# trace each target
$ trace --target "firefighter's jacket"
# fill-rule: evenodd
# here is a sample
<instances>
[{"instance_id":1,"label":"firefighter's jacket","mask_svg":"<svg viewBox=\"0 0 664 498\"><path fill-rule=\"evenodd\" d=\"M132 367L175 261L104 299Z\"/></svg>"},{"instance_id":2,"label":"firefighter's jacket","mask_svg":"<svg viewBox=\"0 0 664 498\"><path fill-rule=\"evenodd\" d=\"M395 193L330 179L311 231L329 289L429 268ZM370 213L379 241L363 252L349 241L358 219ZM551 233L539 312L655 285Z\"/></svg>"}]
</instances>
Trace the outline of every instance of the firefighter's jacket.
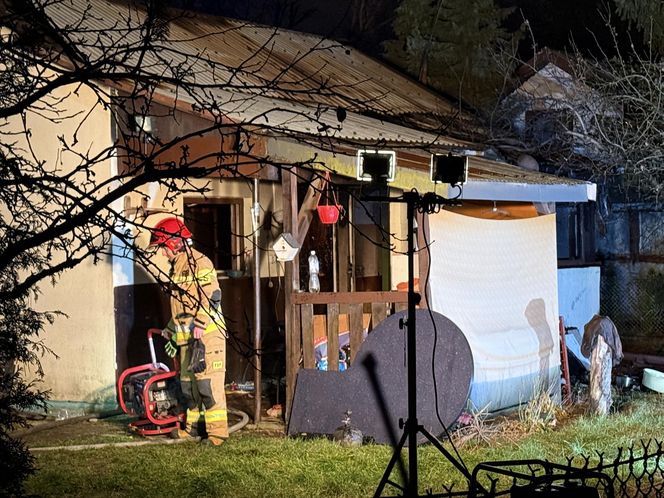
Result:
<instances>
[{"instance_id":1,"label":"firefighter's jacket","mask_svg":"<svg viewBox=\"0 0 664 498\"><path fill-rule=\"evenodd\" d=\"M192 338L192 332L195 327L203 329L205 334L220 330L226 331L221 309L221 292L217 279L216 272L210 259L195 249L187 247L184 251L178 254L172 262L170 274L170 279L172 287L170 293L171 319L167 327L173 334L178 345L187 344Z\"/></svg>"}]
</instances>

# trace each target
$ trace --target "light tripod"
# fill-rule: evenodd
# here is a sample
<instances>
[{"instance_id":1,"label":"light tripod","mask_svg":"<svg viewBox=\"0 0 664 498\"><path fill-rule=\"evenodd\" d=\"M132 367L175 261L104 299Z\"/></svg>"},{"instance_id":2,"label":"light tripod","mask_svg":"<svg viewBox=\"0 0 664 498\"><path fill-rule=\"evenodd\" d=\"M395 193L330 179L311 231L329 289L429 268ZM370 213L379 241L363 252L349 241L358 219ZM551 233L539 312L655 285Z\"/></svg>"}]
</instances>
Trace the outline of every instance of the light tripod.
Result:
<instances>
[{"instance_id":1,"label":"light tripod","mask_svg":"<svg viewBox=\"0 0 664 498\"><path fill-rule=\"evenodd\" d=\"M414 256L415 252L414 235L414 219L416 208L428 204L433 200L439 204L452 204L450 200L437 196L424 201L420 194L414 191L406 192L400 197L369 197L365 200L382 202L405 203L407 207L408 234L407 238L408 274L408 304L406 325L407 329L407 371L408 417L404 424L400 422L403 432L373 497L380 497L387 483L405 493L401 496L413 498L418 496L418 471L417 448L418 433L422 434L430 442L470 481L472 476L464 465L455 459L453 455L432 435L418 422L417 414L416 323L416 306L420 300L420 295L414 291ZM408 455L407 476L405 486L402 486L389 479L394 467L398 461L406 441L408 441ZM431 494L425 496L437 496ZM403 327L403 322L399 325Z\"/></svg>"}]
</instances>

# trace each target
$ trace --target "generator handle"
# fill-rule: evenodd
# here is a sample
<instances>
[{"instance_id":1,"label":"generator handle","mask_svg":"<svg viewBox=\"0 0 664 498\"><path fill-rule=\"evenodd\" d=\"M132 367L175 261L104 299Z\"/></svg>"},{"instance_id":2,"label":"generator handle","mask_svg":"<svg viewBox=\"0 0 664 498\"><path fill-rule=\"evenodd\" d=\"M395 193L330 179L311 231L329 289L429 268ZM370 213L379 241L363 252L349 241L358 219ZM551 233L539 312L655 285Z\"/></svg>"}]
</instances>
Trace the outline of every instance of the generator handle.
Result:
<instances>
[{"instance_id":1,"label":"generator handle","mask_svg":"<svg viewBox=\"0 0 664 498\"><path fill-rule=\"evenodd\" d=\"M168 373L170 370L166 365L160 362L157 362L153 338L153 334L161 334L161 329L154 328L150 328L147 332L148 343L152 362L152 366L156 369L156 368L160 368Z\"/></svg>"}]
</instances>

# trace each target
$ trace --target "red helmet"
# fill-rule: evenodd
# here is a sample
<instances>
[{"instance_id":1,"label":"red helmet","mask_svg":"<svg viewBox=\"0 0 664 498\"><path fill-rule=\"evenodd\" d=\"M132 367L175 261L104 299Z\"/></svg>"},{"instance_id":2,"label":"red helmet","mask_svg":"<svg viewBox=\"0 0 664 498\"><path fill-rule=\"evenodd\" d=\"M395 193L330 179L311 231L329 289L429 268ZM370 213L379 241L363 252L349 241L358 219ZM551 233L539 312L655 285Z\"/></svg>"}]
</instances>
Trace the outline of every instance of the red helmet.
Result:
<instances>
[{"instance_id":1,"label":"red helmet","mask_svg":"<svg viewBox=\"0 0 664 498\"><path fill-rule=\"evenodd\" d=\"M158 222L151 230L150 246L159 245L164 245L176 252L182 249L185 240L192 238L192 234L183 222L179 219L175 217L168 217Z\"/></svg>"}]
</instances>

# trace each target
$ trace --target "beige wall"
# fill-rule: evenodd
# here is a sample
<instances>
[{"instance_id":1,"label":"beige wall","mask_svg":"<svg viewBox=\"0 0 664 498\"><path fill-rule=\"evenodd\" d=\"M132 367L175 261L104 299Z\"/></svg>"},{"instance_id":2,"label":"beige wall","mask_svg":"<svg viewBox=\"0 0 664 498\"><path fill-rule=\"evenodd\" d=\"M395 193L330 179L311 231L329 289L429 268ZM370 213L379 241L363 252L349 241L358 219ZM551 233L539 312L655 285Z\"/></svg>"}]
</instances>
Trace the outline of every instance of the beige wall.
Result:
<instances>
[{"instance_id":1,"label":"beige wall","mask_svg":"<svg viewBox=\"0 0 664 498\"><path fill-rule=\"evenodd\" d=\"M83 402L95 404L106 403L115 399L115 334L112 275L110 261L105 259L95 265L88 260L72 270L64 273L55 286L42 285L43 294L35 304L39 310L60 310L68 316L58 316L52 326L46 326L45 343L58 357L46 356L41 360L45 372L44 386L52 391L52 400Z\"/></svg>"},{"instance_id":2,"label":"beige wall","mask_svg":"<svg viewBox=\"0 0 664 498\"><path fill-rule=\"evenodd\" d=\"M59 311L67 315L57 317L53 325L46 324L42 340L57 356L46 354L41 360L45 376L40 388L51 390L51 399L55 401L68 401L92 403L114 400L115 364L115 332L113 316L113 291L110 259L102 259L96 266L87 261L77 267L62 274L55 286L46 280L39 285L43 294L33 303L36 310ZM62 134L68 143L73 144L73 134L76 129L78 142L75 149L84 154L88 149L93 154L111 144L110 115L97 101L93 94L82 87L77 89L78 95L74 97L71 93L75 88L65 88L58 94L65 99L58 105L69 117L81 113L79 117L65 121L61 126L34 114L27 115L27 125L32 131L32 146L38 158L45 160L48 167L57 167L67 171L77 160L72 152L63 152L58 136ZM104 161L95 169L96 179L101 181L109 177L110 161ZM92 112L77 129L77 125L91 108ZM53 255L53 262L57 262L59 255Z\"/></svg>"}]
</instances>

